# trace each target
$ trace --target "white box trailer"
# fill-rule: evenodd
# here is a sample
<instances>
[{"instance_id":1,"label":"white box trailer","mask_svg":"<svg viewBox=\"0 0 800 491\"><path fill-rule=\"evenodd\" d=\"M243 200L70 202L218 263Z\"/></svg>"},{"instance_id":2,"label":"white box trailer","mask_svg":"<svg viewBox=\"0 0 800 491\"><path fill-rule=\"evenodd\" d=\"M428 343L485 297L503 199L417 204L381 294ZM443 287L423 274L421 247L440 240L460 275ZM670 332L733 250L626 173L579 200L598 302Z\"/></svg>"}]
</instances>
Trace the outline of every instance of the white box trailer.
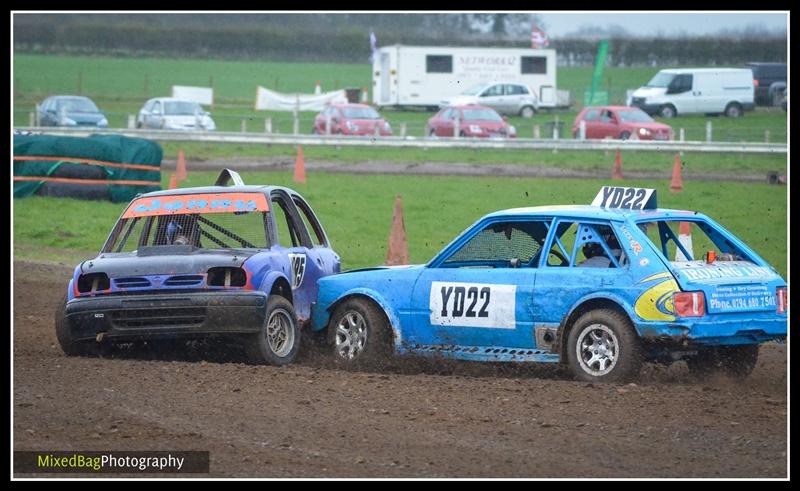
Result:
<instances>
[{"instance_id":1,"label":"white box trailer","mask_svg":"<svg viewBox=\"0 0 800 491\"><path fill-rule=\"evenodd\" d=\"M475 85L482 83L498 82L521 83L528 85L538 98L540 108L558 107L556 83L556 50L549 49L409 46L395 45L377 49L373 61L373 103L379 107L392 106L423 106L436 109L442 100L457 95Z\"/></svg>"}]
</instances>

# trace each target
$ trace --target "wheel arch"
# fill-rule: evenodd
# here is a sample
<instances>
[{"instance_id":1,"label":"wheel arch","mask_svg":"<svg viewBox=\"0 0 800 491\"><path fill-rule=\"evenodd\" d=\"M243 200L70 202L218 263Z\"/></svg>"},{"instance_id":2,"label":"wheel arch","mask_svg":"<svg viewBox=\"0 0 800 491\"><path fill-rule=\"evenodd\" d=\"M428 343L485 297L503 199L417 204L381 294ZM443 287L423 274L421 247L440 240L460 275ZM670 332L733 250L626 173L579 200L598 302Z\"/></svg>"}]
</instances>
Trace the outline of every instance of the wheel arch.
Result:
<instances>
[{"instance_id":1,"label":"wheel arch","mask_svg":"<svg viewBox=\"0 0 800 491\"><path fill-rule=\"evenodd\" d=\"M580 299L563 319L560 324L558 332L558 350L561 363L567 363L567 340L572 327L579 318L586 313L593 310L606 309L614 310L625 316L629 321L638 335L639 333L635 323L633 313L626 307L626 303L621 299L611 294L599 294Z\"/></svg>"},{"instance_id":2,"label":"wheel arch","mask_svg":"<svg viewBox=\"0 0 800 491\"><path fill-rule=\"evenodd\" d=\"M269 295L277 294L287 299L294 307L293 295L290 282L284 275L275 271L271 271L262 281L259 290L271 294Z\"/></svg>"},{"instance_id":3,"label":"wheel arch","mask_svg":"<svg viewBox=\"0 0 800 491\"><path fill-rule=\"evenodd\" d=\"M325 309L329 316L328 323L336 309L344 302L351 299L361 298L371 302L377 306L384 316L392 330L395 350L401 344L402 338L400 326L401 326L398 314L388 301L379 293L365 288L358 288L360 289L350 290L342 295L333 302Z\"/></svg>"}]
</instances>

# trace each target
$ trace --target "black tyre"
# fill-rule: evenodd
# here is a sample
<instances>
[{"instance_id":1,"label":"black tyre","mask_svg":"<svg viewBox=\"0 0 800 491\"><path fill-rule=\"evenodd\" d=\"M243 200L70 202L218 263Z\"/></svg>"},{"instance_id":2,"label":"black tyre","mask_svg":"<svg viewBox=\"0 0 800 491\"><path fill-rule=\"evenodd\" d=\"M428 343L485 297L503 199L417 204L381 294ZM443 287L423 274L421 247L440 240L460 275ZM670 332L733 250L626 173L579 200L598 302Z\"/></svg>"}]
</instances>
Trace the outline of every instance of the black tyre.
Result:
<instances>
[{"instance_id":1,"label":"black tyre","mask_svg":"<svg viewBox=\"0 0 800 491\"><path fill-rule=\"evenodd\" d=\"M352 298L345 301L336 308L328 327L328 340L333 352L336 363L345 366L379 366L392 355L392 337L391 328L382 310L373 301L363 298Z\"/></svg>"},{"instance_id":2,"label":"black tyre","mask_svg":"<svg viewBox=\"0 0 800 491\"><path fill-rule=\"evenodd\" d=\"M520 111L520 116L524 118L532 118L536 114L536 110L531 106L524 106Z\"/></svg>"},{"instance_id":3,"label":"black tyre","mask_svg":"<svg viewBox=\"0 0 800 491\"><path fill-rule=\"evenodd\" d=\"M659 115L664 118L672 118L677 116L677 111L675 107L669 104L662 106L659 110Z\"/></svg>"},{"instance_id":4,"label":"black tyre","mask_svg":"<svg viewBox=\"0 0 800 491\"><path fill-rule=\"evenodd\" d=\"M245 344L245 352L249 361L254 364L266 364L282 366L292 362L296 356L300 345L301 332L293 306L286 298L278 295L271 295L268 299L265 321L259 333L247 337Z\"/></svg>"},{"instance_id":5,"label":"black tyre","mask_svg":"<svg viewBox=\"0 0 800 491\"><path fill-rule=\"evenodd\" d=\"M731 103L726 106L724 113L727 117L734 118L738 118L743 116L743 111L742 106L737 103Z\"/></svg>"},{"instance_id":6,"label":"black tyre","mask_svg":"<svg viewBox=\"0 0 800 491\"><path fill-rule=\"evenodd\" d=\"M66 318L66 305L68 298L65 293L57 307L55 314L55 327L57 339L62 350L67 356L90 356L100 354L95 340L74 340L72 333Z\"/></svg>"},{"instance_id":7,"label":"black tyre","mask_svg":"<svg viewBox=\"0 0 800 491\"><path fill-rule=\"evenodd\" d=\"M567 342L567 360L575 376L580 380L594 382L615 382L630 378L638 374L642 363L642 350L638 336L628 318L616 310L608 309L600 309L585 313L572 325Z\"/></svg>"},{"instance_id":8,"label":"black tyre","mask_svg":"<svg viewBox=\"0 0 800 491\"><path fill-rule=\"evenodd\" d=\"M623 140L628 140L631 136L631 134L629 132L625 131L620 134L620 139Z\"/></svg>"}]
</instances>

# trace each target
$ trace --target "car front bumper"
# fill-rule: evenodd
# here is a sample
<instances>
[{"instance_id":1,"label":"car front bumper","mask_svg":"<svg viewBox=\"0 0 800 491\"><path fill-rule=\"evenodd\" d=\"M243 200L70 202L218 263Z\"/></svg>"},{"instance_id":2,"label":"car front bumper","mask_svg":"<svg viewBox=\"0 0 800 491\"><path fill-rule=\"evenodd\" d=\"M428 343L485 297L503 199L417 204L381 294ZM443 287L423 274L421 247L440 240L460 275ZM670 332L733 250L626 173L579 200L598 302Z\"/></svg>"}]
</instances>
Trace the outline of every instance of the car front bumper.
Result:
<instances>
[{"instance_id":1,"label":"car front bumper","mask_svg":"<svg viewBox=\"0 0 800 491\"><path fill-rule=\"evenodd\" d=\"M102 332L105 339L135 339L181 337L201 337L212 334L241 334L258 332L263 325L266 315L267 295L262 291L228 293L212 292L100 296L70 300L66 307L66 318L73 340L95 339Z\"/></svg>"}]
</instances>

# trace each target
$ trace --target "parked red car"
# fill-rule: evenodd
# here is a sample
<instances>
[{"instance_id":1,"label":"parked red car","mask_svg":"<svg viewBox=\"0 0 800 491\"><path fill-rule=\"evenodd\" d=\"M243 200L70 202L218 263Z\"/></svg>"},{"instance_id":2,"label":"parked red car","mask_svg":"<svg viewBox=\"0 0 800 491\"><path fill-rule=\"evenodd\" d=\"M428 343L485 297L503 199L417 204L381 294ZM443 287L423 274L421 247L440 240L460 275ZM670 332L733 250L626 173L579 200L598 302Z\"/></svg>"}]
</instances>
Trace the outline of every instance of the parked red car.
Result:
<instances>
[{"instance_id":1,"label":"parked red car","mask_svg":"<svg viewBox=\"0 0 800 491\"><path fill-rule=\"evenodd\" d=\"M331 129L329 134L358 135L375 135L377 125L381 136L389 136L393 134L390 124L381 117L377 111L368 105L360 104L331 104L319 114L315 118L313 130L314 134L326 134L326 123L330 118Z\"/></svg>"},{"instance_id":2,"label":"parked red car","mask_svg":"<svg viewBox=\"0 0 800 491\"><path fill-rule=\"evenodd\" d=\"M436 115L429 119L427 124L429 136L450 137L454 136L455 120L459 118L459 135L465 137L516 137L516 129L503 118L492 108L476 105L467 105L463 106L451 106L442 108Z\"/></svg>"},{"instance_id":3,"label":"parked red car","mask_svg":"<svg viewBox=\"0 0 800 491\"><path fill-rule=\"evenodd\" d=\"M578 138L580 130L580 121L585 121L587 139L597 139L612 138L625 140L631 138L637 138L643 140L669 140L673 129L669 126L655 121L643 111L637 107L619 106L601 106L599 107L585 107L576 118L572 130L574 138Z\"/></svg>"}]
</instances>

